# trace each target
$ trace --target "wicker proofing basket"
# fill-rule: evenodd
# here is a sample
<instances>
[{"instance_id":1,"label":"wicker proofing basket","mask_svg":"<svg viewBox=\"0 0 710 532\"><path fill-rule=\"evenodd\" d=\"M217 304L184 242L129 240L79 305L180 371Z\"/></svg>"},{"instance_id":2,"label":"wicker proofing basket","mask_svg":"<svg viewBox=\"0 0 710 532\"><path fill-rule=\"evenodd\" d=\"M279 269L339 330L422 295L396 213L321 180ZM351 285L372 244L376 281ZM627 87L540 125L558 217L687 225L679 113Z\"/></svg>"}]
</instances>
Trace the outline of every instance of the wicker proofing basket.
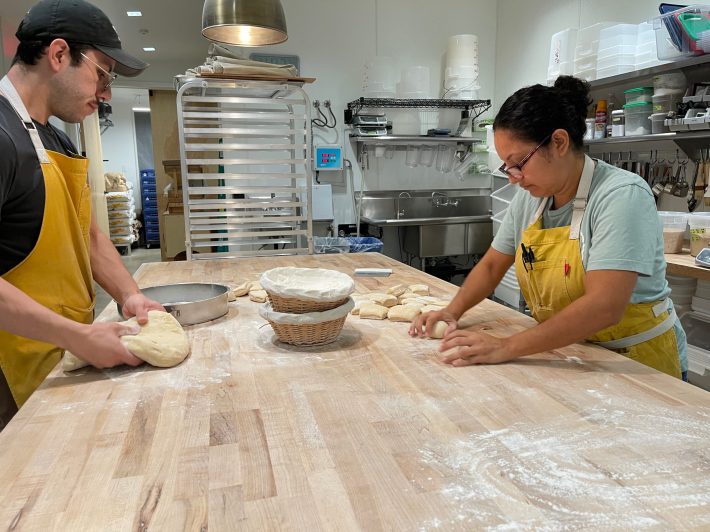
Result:
<instances>
[{"instance_id":1,"label":"wicker proofing basket","mask_svg":"<svg viewBox=\"0 0 710 532\"><path fill-rule=\"evenodd\" d=\"M337 301L311 301L302 299L282 297L267 291L269 301L273 309L278 312L297 314L302 314L312 312L321 312L337 308L342 305L347 301L347 297Z\"/></svg>"},{"instance_id":2,"label":"wicker proofing basket","mask_svg":"<svg viewBox=\"0 0 710 532\"><path fill-rule=\"evenodd\" d=\"M260 315L269 322L277 337L282 342L293 345L320 345L332 342L337 338L347 317L354 306L353 298L347 298L344 304L337 308L321 312L314 312L301 314L283 313L271 308L270 304L266 303L259 310Z\"/></svg>"},{"instance_id":3,"label":"wicker proofing basket","mask_svg":"<svg viewBox=\"0 0 710 532\"><path fill-rule=\"evenodd\" d=\"M310 346L326 344L335 341L341 331L347 316L334 320L317 324L294 325L286 324L279 324L270 320L269 322L277 337L281 342L293 345L303 345Z\"/></svg>"}]
</instances>

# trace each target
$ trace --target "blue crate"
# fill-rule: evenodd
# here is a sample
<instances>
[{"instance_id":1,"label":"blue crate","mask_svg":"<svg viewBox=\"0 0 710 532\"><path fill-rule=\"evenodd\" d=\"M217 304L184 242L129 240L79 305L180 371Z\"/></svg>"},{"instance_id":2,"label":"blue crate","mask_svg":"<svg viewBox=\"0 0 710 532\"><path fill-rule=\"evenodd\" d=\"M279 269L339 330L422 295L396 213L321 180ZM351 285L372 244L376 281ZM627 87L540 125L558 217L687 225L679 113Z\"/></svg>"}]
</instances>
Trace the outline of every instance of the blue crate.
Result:
<instances>
[{"instance_id":1,"label":"blue crate","mask_svg":"<svg viewBox=\"0 0 710 532\"><path fill-rule=\"evenodd\" d=\"M383 242L379 239L375 237L345 237L350 243L350 253L365 252L382 252L383 248Z\"/></svg>"},{"instance_id":2,"label":"blue crate","mask_svg":"<svg viewBox=\"0 0 710 532\"><path fill-rule=\"evenodd\" d=\"M144 207L143 212L145 216L158 216L158 211L157 207L151 207Z\"/></svg>"},{"instance_id":3,"label":"blue crate","mask_svg":"<svg viewBox=\"0 0 710 532\"><path fill-rule=\"evenodd\" d=\"M140 169L140 174L141 178L147 177L151 177L155 178L155 170L153 169L142 169L141 171Z\"/></svg>"}]
</instances>

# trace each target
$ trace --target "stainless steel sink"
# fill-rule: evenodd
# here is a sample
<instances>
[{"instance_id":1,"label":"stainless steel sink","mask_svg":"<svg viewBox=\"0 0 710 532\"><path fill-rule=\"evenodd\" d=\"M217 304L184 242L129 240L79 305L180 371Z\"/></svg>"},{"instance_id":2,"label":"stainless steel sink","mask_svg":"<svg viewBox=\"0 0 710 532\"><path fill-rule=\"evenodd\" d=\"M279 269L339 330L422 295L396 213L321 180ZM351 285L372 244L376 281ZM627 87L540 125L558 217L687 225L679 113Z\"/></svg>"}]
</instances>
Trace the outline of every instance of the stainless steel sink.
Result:
<instances>
[{"instance_id":1,"label":"stainless steel sink","mask_svg":"<svg viewBox=\"0 0 710 532\"><path fill-rule=\"evenodd\" d=\"M491 200L489 195L480 195L477 189L468 190L459 190L366 192L362 199L361 220L374 225L404 227L404 247L406 251L420 257L428 257L485 253L492 241Z\"/></svg>"},{"instance_id":2,"label":"stainless steel sink","mask_svg":"<svg viewBox=\"0 0 710 532\"><path fill-rule=\"evenodd\" d=\"M406 226L411 225L456 224L482 222L490 222L491 201L489 196L478 195L476 190L450 190L446 191L404 191L374 192L366 193L362 200L361 220L376 225Z\"/></svg>"}]
</instances>

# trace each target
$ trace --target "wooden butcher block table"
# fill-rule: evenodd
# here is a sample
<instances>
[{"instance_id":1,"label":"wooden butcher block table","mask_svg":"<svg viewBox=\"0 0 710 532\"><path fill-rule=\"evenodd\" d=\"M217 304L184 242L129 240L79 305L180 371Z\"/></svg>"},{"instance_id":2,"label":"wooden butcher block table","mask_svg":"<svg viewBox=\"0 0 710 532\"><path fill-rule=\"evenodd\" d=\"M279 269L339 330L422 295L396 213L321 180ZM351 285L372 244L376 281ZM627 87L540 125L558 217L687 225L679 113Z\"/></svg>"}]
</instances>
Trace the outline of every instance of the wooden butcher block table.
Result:
<instances>
[{"instance_id":1,"label":"wooden butcher block table","mask_svg":"<svg viewBox=\"0 0 710 532\"><path fill-rule=\"evenodd\" d=\"M68 375L56 368L0 436L0 529L5 530L132 531L230 530L465 530L488 529L682 530L710 528L710 394L603 349L581 344L501 365L455 368L437 361L437 341L407 337L407 324L364 320L349 315L340 338L331 345L301 349L276 342L270 327L257 315L258 304L240 297L222 319L187 328L193 351L184 364L168 369L122 367L103 371L89 368ZM331 268L352 274L354 267L389 267L395 271L389 278L356 278L358 292L379 290L398 283L427 283L435 296L453 296L456 287L375 253L146 264L136 273L140 286L184 282L235 282L257 279L262 271L282 264ZM533 325L531 318L486 300L463 317L465 327L505 336ZM116 319L115 306L109 305L99 319Z\"/></svg>"}]
</instances>

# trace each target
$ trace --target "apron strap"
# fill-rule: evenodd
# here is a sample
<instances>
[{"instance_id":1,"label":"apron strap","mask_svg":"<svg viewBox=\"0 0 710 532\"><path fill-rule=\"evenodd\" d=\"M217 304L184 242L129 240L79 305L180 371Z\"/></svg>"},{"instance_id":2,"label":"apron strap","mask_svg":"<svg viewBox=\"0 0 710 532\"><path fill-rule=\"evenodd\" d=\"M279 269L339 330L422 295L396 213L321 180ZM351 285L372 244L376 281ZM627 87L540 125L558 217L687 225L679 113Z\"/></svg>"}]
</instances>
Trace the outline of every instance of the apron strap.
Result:
<instances>
[{"instance_id":1,"label":"apron strap","mask_svg":"<svg viewBox=\"0 0 710 532\"><path fill-rule=\"evenodd\" d=\"M572 218L570 228L570 240L575 240L579 239L581 223L586 207L594 170L594 162L589 156L585 154L584 166L580 181L574 201L573 206Z\"/></svg>"},{"instance_id":2,"label":"apron strap","mask_svg":"<svg viewBox=\"0 0 710 532\"><path fill-rule=\"evenodd\" d=\"M0 82L0 94L6 97L13 108L20 118L22 123L29 135L34 147L39 160L41 164L50 164L50 159L42 143L41 139L33 121L14 86L8 77L4 76Z\"/></svg>"},{"instance_id":3,"label":"apron strap","mask_svg":"<svg viewBox=\"0 0 710 532\"><path fill-rule=\"evenodd\" d=\"M606 342L592 342L598 345L610 349L624 349L653 339L665 333L674 326L676 319L676 314L668 299L665 299L653 307L653 312L656 317L667 310L669 315L660 323L650 329L637 334Z\"/></svg>"},{"instance_id":4,"label":"apron strap","mask_svg":"<svg viewBox=\"0 0 710 532\"><path fill-rule=\"evenodd\" d=\"M579 239L581 223L586 207L595 165L591 158L585 154L584 166L573 205L572 221L570 227L570 239L575 240ZM538 206L528 225L534 224L542 215L550 200L550 197L542 197Z\"/></svg>"}]
</instances>

